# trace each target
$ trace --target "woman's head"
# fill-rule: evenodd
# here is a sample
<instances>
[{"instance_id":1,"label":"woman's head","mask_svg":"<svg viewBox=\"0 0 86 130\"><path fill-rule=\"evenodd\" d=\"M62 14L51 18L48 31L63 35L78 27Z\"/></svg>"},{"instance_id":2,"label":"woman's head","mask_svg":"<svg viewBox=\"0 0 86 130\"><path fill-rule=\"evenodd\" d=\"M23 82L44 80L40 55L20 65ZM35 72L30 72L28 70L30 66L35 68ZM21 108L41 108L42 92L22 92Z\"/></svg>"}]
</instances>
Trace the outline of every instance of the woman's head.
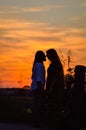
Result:
<instances>
[{"instance_id":1,"label":"woman's head","mask_svg":"<svg viewBox=\"0 0 86 130\"><path fill-rule=\"evenodd\" d=\"M46 59L45 55L43 51L40 50L36 52L35 57L35 62L41 62L46 61Z\"/></svg>"},{"instance_id":2,"label":"woman's head","mask_svg":"<svg viewBox=\"0 0 86 130\"><path fill-rule=\"evenodd\" d=\"M58 55L55 49L50 49L46 51L47 57L51 62L53 62L59 60L60 60Z\"/></svg>"},{"instance_id":3,"label":"woman's head","mask_svg":"<svg viewBox=\"0 0 86 130\"><path fill-rule=\"evenodd\" d=\"M43 61L46 61L46 57L43 51L39 50L38 50L35 55L34 61L33 65L32 70L33 71L35 63L38 62L42 63L43 65Z\"/></svg>"}]
</instances>

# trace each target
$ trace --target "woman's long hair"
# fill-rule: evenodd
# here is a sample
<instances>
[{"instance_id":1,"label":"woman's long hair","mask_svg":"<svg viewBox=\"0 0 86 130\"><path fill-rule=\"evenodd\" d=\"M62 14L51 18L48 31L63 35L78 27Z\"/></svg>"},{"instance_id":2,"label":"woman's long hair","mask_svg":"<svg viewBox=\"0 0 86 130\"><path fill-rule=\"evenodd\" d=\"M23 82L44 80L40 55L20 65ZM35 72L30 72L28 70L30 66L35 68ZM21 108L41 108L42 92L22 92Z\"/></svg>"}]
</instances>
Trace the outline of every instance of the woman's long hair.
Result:
<instances>
[{"instance_id":1,"label":"woman's long hair","mask_svg":"<svg viewBox=\"0 0 86 130\"><path fill-rule=\"evenodd\" d=\"M55 63L55 61L58 65L58 66L62 68L62 64L58 55L55 49L50 49L46 51L48 57L50 61Z\"/></svg>"},{"instance_id":2,"label":"woman's long hair","mask_svg":"<svg viewBox=\"0 0 86 130\"><path fill-rule=\"evenodd\" d=\"M60 73L60 74L62 78L60 78L64 80L64 73L62 64L60 59L55 49L50 49L46 51L46 52L48 59L52 62L50 63L55 63L56 64L58 68L57 68Z\"/></svg>"},{"instance_id":3,"label":"woman's long hair","mask_svg":"<svg viewBox=\"0 0 86 130\"><path fill-rule=\"evenodd\" d=\"M34 67L36 62L38 62L42 64L43 64L43 61L47 60L45 59L45 55L43 51L40 50L36 52L34 60L32 69L32 73L33 73Z\"/></svg>"}]
</instances>

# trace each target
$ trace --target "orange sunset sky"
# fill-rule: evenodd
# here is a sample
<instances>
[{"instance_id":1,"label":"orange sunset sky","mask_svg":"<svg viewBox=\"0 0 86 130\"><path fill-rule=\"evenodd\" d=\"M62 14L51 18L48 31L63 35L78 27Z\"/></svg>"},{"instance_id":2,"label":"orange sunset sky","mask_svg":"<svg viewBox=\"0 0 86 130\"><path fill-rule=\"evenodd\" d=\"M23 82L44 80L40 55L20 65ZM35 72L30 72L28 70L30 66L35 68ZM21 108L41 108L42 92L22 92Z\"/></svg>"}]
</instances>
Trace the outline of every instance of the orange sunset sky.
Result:
<instances>
[{"instance_id":1,"label":"orange sunset sky","mask_svg":"<svg viewBox=\"0 0 86 130\"><path fill-rule=\"evenodd\" d=\"M86 0L0 0L0 87L21 87L25 85L29 85L30 87L31 81L31 71L33 63L35 52L38 50L43 50L45 53L47 49L51 48L55 48L57 51L62 61L64 61L63 64L65 73L66 73L67 65L67 54L70 49L72 51L70 52L71 58L71 67L75 67L74 66L79 64L84 65L86 65ZM48 62L47 60L45 64L46 69L46 71L48 66ZM20 85L20 81L22 81L21 86Z\"/></svg>"}]
</instances>

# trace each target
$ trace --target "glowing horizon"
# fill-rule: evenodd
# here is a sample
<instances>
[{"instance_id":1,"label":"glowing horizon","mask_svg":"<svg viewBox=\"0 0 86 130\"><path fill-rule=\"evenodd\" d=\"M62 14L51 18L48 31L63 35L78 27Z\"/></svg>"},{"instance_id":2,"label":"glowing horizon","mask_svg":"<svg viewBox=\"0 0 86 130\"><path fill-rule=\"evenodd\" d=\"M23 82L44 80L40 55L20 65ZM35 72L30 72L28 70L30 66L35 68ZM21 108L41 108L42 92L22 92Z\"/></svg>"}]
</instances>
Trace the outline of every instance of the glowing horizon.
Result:
<instances>
[{"instance_id":1,"label":"glowing horizon","mask_svg":"<svg viewBox=\"0 0 86 130\"><path fill-rule=\"evenodd\" d=\"M86 4L85 0L79 1L81 0L72 0L72 2L69 0L63 1L63 0L59 2L60 1L54 0L55 1L49 0L45 1L47 0L42 1L38 0L31 0L33 1L27 0L16 1L10 0L6 0L5 3L1 0L0 3L0 73L0 86L3 87L19 87L19 81L22 81L22 86L31 84L31 73L35 52L38 50L43 50L45 53L47 49L51 48L55 48L57 51L62 61L65 61L64 68L64 69L66 73L67 65L67 54L70 49L71 51L71 56L72 60L71 63L71 67L74 67L79 64L84 65L86 66L86 34ZM45 66L47 70L48 65L46 62Z\"/></svg>"}]
</instances>

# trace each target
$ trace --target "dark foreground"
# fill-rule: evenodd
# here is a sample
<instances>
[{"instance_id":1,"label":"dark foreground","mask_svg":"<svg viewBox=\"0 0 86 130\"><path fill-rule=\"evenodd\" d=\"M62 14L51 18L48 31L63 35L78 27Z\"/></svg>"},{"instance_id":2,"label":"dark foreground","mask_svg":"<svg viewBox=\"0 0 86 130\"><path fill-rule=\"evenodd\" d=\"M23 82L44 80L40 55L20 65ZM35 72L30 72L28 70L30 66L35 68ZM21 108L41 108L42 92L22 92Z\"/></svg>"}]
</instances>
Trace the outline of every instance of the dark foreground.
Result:
<instances>
[{"instance_id":1,"label":"dark foreground","mask_svg":"<svg viewBox=\"0 0 86 130\"><path fill-rule=\"evenodd\" d=\"M60 130L58 129L46 128L34 127L27 125L23 124L9 123L0 123L0 130ZM86 128L80 128L80 130L86 130ZM65 130L66 130L66 129L65 128ZM69 128L69 130L70 130L70 129Z\"/></svg>"},{"instance_id":2,"label":"dark foreground","mask_svg":"<svg viewBox=\"0 0 86 130\"><path fill-rule=\"evenodd\" d=\"M76 120L75 118L71 116L70 111L66 109L61 113L59 113L56 111L52 111L52 112L46 109L47 110L43 109L41 112L41 116L40 117L39 124L35 125L33 124L32 115L32 104L33 102L32 95L28 96L11 96L7 95L1 96L0 94L0 130L36 130L40 129L49 130L47 129L54 130L54 129L61 130L77 130L73 127L77 124L73 124L77 121ZM84 114L83 114L79 122L78 121L79 130L86 130L86 118Z\"/></svg>"}]
</instances>

